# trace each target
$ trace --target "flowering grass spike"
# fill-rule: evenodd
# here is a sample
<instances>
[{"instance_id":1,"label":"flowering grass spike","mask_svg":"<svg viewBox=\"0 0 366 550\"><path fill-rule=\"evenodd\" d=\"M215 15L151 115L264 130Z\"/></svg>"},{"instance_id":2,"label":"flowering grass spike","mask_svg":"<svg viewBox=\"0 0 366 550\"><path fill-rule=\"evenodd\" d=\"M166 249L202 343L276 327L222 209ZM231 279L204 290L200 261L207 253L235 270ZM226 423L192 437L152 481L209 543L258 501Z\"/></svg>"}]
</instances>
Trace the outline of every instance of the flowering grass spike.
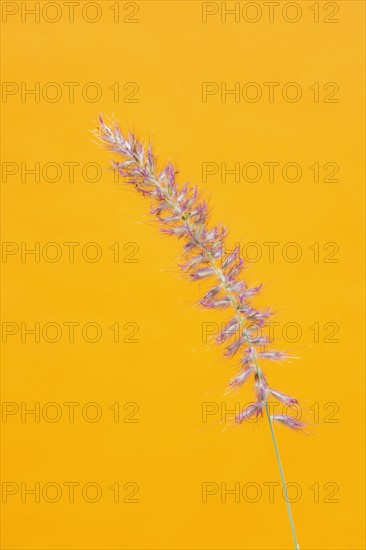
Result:
<instances>
[{"instance_id":1,"label":"flowering grass spike","mask_svg":"<svg viewBox=\"0 0 366 550\"><path fill-rule=\"evenodd\" d=\"M208 204L200 198L197 187L185 184L179 188L176 181L176 171L171 163L161 170L157 166L157 162L150 144L146 149L131 133L124 137L115 121L107 124L100 116L100 124L95 133L104 146L121 157L120 161L113 161L112 166L121 176L141 194L151 199L151 212L158 220L164 233L175 236L183 242L184 264L179 267L193 280L198 281L206 279L211 283L211 287L199 301L199 305L204 308L224 308L231 312L229 320L216 339L219 344L223 344L225 357L238 357L239 369L237 373L229 382L229 389L237 389L252 380L256 401L241 410L235 419L238 424L253 417L262 417L264 413L268 420L278 462L288 510L295 547L298 548L294 526L276 441L272 424L276 422L295 430L300 430L304 426L296 417L285 414L270 414L269 401L274 399L286 405L298 404L296 399L273 388L268 383L261 366L263 360L279 361L288 357L286 352L268 349L269 339L261 334L261 329L272 314L270 309L258 309L253 306L252 299L261 289L261 285L250 288L240 276L245 265L237 246L231 254L225 254L226 246L227 229L220 225L210 227L208 220Z\"/></svg>"}]
</instances>

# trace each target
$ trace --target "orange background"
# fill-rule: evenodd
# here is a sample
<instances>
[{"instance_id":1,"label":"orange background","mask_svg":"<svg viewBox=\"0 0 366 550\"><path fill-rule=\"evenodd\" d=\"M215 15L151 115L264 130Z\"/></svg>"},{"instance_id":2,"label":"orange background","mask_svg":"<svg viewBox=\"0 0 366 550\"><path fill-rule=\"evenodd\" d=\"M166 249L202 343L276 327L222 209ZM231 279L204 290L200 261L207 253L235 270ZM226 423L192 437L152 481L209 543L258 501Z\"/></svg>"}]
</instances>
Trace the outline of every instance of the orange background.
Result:
<instances>
[{"instance_id":1,"label":"orange background","mask_svg":"<svg viewBox=\"0 0 366 550\"><path fill-rule=\"evenodd\" d=\"M277 486L273 503L268 500L268 484L280 481L267 423L230 428L217 411L202 422L202 408L206 402L229 408L252 399L250 391L224 397L227 381L235 371L232 363L222 360L220 349L202 342L202 323L222 321L227 317L193 307L200 294L198 285L185 282L176 269L180 245L162 236L150 222L148 202L116 184L107 169L94 183L83 177L81 167L93 161L106 169L111 155L94 146L89 130L95 127L99 111L117 117L123 130L134 128L144 141L152 137L162 164L171 158L179 171L179 182L190 181L207 190L215 221L230 224L230 243L258 243L263 256L244 272L250 284L261 280L265 285L257 304L273 306L281 327L292 321L302 328L299 342L289 343L279 328L276 346L301 357L289 363L266 365L266 374L274 387L297 396L310 423L306 436L278 427L276 431L287 479L301 489L301 497L292 506L301 549L365 549L363 533L363 264L363 138L364 2L319 3L320 22L314 23L314 2L300 2L303 17L293 24L282 17L283 1L272 24L261 1L262 17L257 23L220 19L220 9L203 23L200 1L140 1L137 14L133 3L120 2L120 23L113 22L112 2L99 2L100 20L92 24L81 17L81 1L71 24L63 2L58 2L62 17L55 23L22 15L20 2L9 3L19 10L2 23L3 81L17 84L20 91L3 97L3 163L16 163L3 167L3 241L18 243L59 243L63 255L56 263L14 253L3 258L3 322L35 324L78 322L74 342L70 344L65 327L59 342L35 341L30 335L23 344L20 330L3 345L3 399L6 407L57 402L63 413L58 423L27 416L22 423L20 412L3 417L3 483L13 482L20 489L2 505L2 545L8 549L291 549L291 538L284 501ZM202 102L202 82L226 83L227 89L250 82L260 83L263 97L255 104L229 95L223 103L218 92ZM206 162L233 164L258 163L264 171L257 184L217 173L203 182L202 166ZM203 482L260 486L258 502L228 495L225 504L218 493L201 502ZM64 488L59 502L21 500L20 484L56 482ZM283 180L280 170L271 184L262 163L299 163L304 174L296 184ZM21 94L22 81L27 88L57 82L63 94L57 103ZM21 163L29 167L55 162L63 169L59 181L23 174ZM334 162L339 166L338 182L315 181L309 166ZM137 423L114 422L111 406L120 402L122 420L130 412L125 403L138 403ZM131 491L127 482L138 483L137 503L113 502L112 484L120 483L122 501ZM81 326L95 321L104 331L98 343L88 343L81 336ZM281 90L287 82L298 82L303 96L296 104L283 100ZM96 504L83 500L80 488L93 481L104 491ZM121 341L132 331L125 323L138 323L137 342L114 342L111 326L118 321ZM95 264L82 258L82 246L96 241L103 255ZM281 251L288 242L297 242L303 255L298 262L285 261ZM95 401L103 413L95 423L82 419L81 407ZM103 92L98 102L83 98L82 88L95 81ZM136 262L114 261L110 246L120 242L122 260L138 247ZM330 81L338 83L337 103L325 103L323 86ZM137 103L122 101L132 89L122 90L127 82L138 83ZM79 242L74 263L68 262L65 242ZM79 402L74 423L68 422L65 402ZM333 249L322 249L330 241L340 247L333 262L324 261ZM80 483L70 504L64 482ZM70 102L64 82L77 82L74 102ZM271 104L265 82L280 82ZM267 242L279 242L274 261L269 261ZM339 6L338 23L325 23L335 4ZM65 163L76 162L75 180L71 183ZM316 103L310 85L320 82L320 101ZM338 324L337 342L326 342L334 324ZM314 261L313 243L320 243L320 261ZM109 88L119 81L119 102ZM314 323L320 323L319 342L314 341ZM45 18L54 19L58 12L50 6ZM137 23L122 22L126 15ZM16 172L5 178L9 166ZM313 496L319 486L319 503ZM86 16L94 18L92 6Z\"/></svg>"}]
</instances>

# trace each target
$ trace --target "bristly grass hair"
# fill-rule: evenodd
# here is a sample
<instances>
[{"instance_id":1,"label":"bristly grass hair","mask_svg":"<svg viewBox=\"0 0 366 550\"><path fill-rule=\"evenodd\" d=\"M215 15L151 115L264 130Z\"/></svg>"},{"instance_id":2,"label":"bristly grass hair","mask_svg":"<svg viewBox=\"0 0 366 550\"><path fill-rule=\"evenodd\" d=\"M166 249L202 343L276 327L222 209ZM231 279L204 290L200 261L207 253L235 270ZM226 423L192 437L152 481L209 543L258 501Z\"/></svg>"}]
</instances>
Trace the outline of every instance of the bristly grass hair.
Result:
<instances>
[{"instance_id":1,"label":"bristly grass hair","mask_svg":"<svg viewBox=\"0 0 366 550\"><path fill-rule=\"evenodd\" d=\"M216 338L217 342L224 345L224 355L229 358L234 357L238 359L238 372L228 383L229 389L238 389L251 380L253 384L255 401L243 408L235 418L237 425L247 420L265 416L268 421L279 468L295 549L299 549L281 461L276 440L273 423L279 423L296 431L303 429L303 423L295 416L288 414L270 414L269 400L274 399L290 407L298 403L297 399L270 387L261 365L263 360L278 361L290 357L287 352L267 348L271 341L261 330L273 313L269 308L259 309L253 306L252 299L261 289L261 285L249 287L240 275L245 265L238 246L230 254L225 254L226 246L227 228L220 225L211 227L208 222L208 203L200 197L197 187L186 184L177 186L175 168L170 162L162 169L158 169L156 158L150 145L145 148L132 132L124 137L116 121L105 121L99 116L100 124L94 133L107 149L118 155L121 159L112 162L112 168L140 193L152 201L150 212L157 218L162 232L182 240L184 262L180 267L192 281L209 280L211 287L198 302L201 307L212 309L227 309L231 316Z\"/></svg>"}]
</instances>

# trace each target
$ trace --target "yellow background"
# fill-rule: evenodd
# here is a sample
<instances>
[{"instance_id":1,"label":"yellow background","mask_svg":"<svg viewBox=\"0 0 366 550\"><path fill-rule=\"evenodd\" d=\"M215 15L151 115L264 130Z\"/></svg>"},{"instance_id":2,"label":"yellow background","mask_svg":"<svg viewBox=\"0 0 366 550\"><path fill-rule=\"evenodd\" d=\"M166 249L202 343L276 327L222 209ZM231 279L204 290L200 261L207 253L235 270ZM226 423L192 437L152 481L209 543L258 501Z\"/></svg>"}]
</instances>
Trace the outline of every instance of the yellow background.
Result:
<instances>
[{"instance_id":1,"label":"yellow background","mask_svg":"<svg viewBox=\"0 0 366 550\"><path fill-rule=\"evenodd\" d=\"M244 272L249 282L263 281L265 289L257 303L274 307L279 323L297 322L304 331L299 343L284 342L279 333L277 348L293 350L301 359L282 365L266 364L266 373L274 387L297 396L305 409L319 403L321 421L310 424L307 436L276 428L287 480L299 484L303 495L292 507L301 549L365 549L363 533L363 246L363 84L364 2L340 1L337 24L313 23L312 2L301 2L303 18L292 25L279 16L271 24L265 16L255 24L212 16L205 25L201 19L201 1L140 1L137 23L113 23L112 2L101 2L102 18L94 24L83 21L76 7L74 23L68 23L66 10L58 23L21 21L19 12L2 24L3 81L32 84L58 82L64 93L60 101L52 103L15 94L3 102L3 162L34 163L96 162L106 168L111 155L94 146L89 130L96 126L98 112L116 116L124 130L134 127L143 140L152 137L162 163L171 158L178 168L180 182L191 181L207 191L215 220L230 224L231 242L260 242L264 256ZM21 180L20 172L3 183L3 242L98 242L104 253L99 263L84 262L78 251L73 264L64 255L58 263L21 261L18 253L3 263L3 323L96 322L103 328L102 340L92 345L78 337L70 344L64 332L59 343L20 341L19 332L3 345L3 401L21 403L98 402L104 413L99 423L84 422L79 411L73 424L67 421L65 407L60 422L21 422L18 413L3 423L3 483L96 482L104 489L102 499L93 505L82 500L78 491L73 505L64 494L58 503L21 501L19 492L2 505L2 546L14 549L291 549L291 538L284 501L278 494L271 504L264 483L280 481L267 423L230 428L216 414L201 422L202 402L248 402L250 392L224 397L226 383L234 371L233 363L221 360L221 349L202 343L202 322L222 321L226 317L192 307L200 295L198 286L184 281L177 270L179 244L161 235L150 222L148 201L116 185L108 170L95 184L84 180L79 167L74 182L68 181L66 168L59 182ZM299 82L304 94L298 103L285 102L277 92L275 102L221 102L218 94L202 103L201 84L206 81L233 83L262 82ZM299 162L304 174L297 184L263 177L258 183L221 181L220 174L202 183L202 163L269 162ZM200 498L202 482L258 484L264 492L256 504L213 495L205 505ZM139 503L114 503L110 486L117 481L139 483ZM309 165L335 161L340 167L338 183L314 183ZM138 402L138 423L114 423L109 407L114 403ZM138 343L114 343L110 326L115 322L139 324ZM314 83L338 82L338 103L314 102L309 88ZM112 262L111 244L137 242L139 263ZM315 262L310 247L314 242L339 244L338 263ZM138 82L138 103L115 102L110 87L114 83ZM339 343L325 343L323 328L316 344L309 326L337 322ZM279 252L287 242L298 242L304 255L298 263L285 262ZM79 89L87 82L98 82L104 94L95 104L84 100ZM269 262L263 242L281 242L274 262ZM72 104L68 101L63 82L81 82ZM324 422L326 403L337 403L336 423ZM324 502L330 482L339 486L336 503ZM312 488L318 482L321 502L315 502ZM314 420L310 410L303 415Z\"/></svg>"}]
</instances>

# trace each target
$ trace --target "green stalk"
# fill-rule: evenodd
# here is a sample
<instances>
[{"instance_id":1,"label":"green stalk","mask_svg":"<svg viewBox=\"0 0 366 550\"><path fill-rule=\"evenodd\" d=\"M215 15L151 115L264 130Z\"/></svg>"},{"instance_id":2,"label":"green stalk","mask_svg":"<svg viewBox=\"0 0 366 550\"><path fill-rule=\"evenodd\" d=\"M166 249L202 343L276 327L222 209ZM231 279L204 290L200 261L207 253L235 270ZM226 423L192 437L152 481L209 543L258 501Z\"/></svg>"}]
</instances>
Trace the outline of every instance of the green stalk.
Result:
<instances>
[{"instance_id":1,"label":"green stalk","mask_svg":"<svg viewBox=\"0 0 366 550\"><path fill-rule=\"evenodd\" d=\"M283 491L284 493L287 509L294 545L295 550L300 550L299 544L298 544L294 522L290 503L288 497L287 489L284 474L283 468L280 456L272 420L271 420L268 408L268 404L269 403L265 402L265 408L266 414L270 428L271 436L275 451L277 462L279 469Z\"/></svg>"}]
</instances>

